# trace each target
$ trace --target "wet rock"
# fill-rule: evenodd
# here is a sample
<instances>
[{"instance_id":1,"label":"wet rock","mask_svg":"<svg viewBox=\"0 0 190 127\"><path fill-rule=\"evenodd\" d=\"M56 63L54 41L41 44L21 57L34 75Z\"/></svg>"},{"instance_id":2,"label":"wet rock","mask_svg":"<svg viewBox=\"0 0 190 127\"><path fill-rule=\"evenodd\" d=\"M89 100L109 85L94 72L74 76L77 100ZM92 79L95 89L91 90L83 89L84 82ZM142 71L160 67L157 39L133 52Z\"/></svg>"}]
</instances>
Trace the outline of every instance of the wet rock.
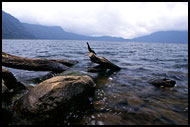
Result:
<instances>
[{"instance_id":1,"label":"wet rock","mask_svg":"<svg viewBox=\"0 0 190 127\"><path fill-rule=\"evenodd\" d=\"M171 110L166 109L162 108L157 108L157 113L158 111L162 118L169 119L166 121L165 120L161 122L163 122L163 124L171 124L172 123L176 125L182 125L180 124L187 125L188 123L188 119L186 122L186 117L179 114L178 113ZM162 120L164 119L160 119Z\"/></svg>"},{"instance_id":2,"label":"wet rock","mask_svg":"<svg viewBox=\"0 0 190 127\"><path fill-rule=\"evenodd\" d=\"M1 117L2 115L1 122L2 125L7 125L11 123L11 120L12 116L11 112L6 109L2 108L1 111Z\"/></svg>"},{"instance_id":3,"label":"wet rock","mask_svg":"<svg viewBox=\"0 0 190 127\"><path fill-rule=\"evenodd\" d=\"M91 125L95 125L95 120L92 120L90 124Z\"/></svg>"},{"instance_id":4,"label":"wet rock","mask_svg":"<svg viewBox=\"0 0 190 127\"><path fill-rule=\"evenodd\" d=\"M8 99L9 101L9 94L10 96L8 88L4 85L4 81L2 78L2 106L1 110L2 120L1 118L2 124L8 125L11 121L11 116L12 116L9 107L8 109L9 105L7 101Z\"/></svg>"},{"instance_id":5,"label":"wet rock","mask_svg":"<svg viewBox=\"0 0 190 127\"><path fill-rule=\"evenodd\" d=\"M10 94L8 88L5 86L4 81L2 78L2 107L4 108L8 107L3 105L8 105L3 101L6 101L10 99L9 96L10 98Z\"/></svg>"},{"instance_id":6,"label":"wet rock","mask_svg":"<svg viewBox=\"0 0 190 127\"><path fill-rule=\"evenodd\" d=\"M98 120L97 125L103 125L105 124L101 121L99 121Z\"/></svg>"},{"instance_id":7,"label":"wet rock","mask_svg":"<svg viewBox=\"0 0 190 127\"><path fill-rule=\"evenodd\" d=\"M4 84L4 80L2 78L2 94L3 94L7 91L9 90L7 88Z\"/></svg>"},{"instance_id":8,"label":"wet rock","mask_svg":"<svg viewBox=\"0 0 190 127\"><path fill-rule=\"evenodd\" d=\"M63 64L65 64L69 66L71 66L76 63L78 62L74 61L62 60L51 59L47 60L49 59L30 58L22 57L12 55L2 52L2 65L8 67L19 69L29 70L34 71L50 71L54 72L59 73L68 69L68 67Z\"/></svg>"},{"instance_id":9,"label":"wet rock","mask_svg":"<svg viewBox=\"0 0 190 127\"><path fill-rule=\"evenodd\" d=\"M125 107L128 106L128 96L130 96L126 93L110 93L106 95L108 104L107 107L111 109L113 109L117 111L121 111L126 110L121 107Z\"/></svg>"},{"instance_id":10,"label":"wet rock","mask_svg":"<svg viewBox=\"0 0 190 127\"><path fill-rule=\"evenodd\" d=\"M63 72L56 75L57 76L82 76L87 75L90 76L94 81L94 78L98 75L95 73L90 73L83 71L76 70L70 69L71 70L67 70Z\"/></svg>"},{"instance_id":11,"label":"wet rock","mask_svg":"<svg viewBox=\"0 0 190 127\"><path fill-rule=\"evenodd\" d=\"M11 72L4 68L2 68L2 78L4 81L4 85L6 85L6 86L9 90L14 89L12 90L17 90L26 89L26 88L21 82L17 81L17 80Z\"/></svg>"},{"instance_id":12,"label":"wet rock","mask_svg":"<svg viewBox=\"0 0 190 127\"><path fill-rule=\"evenodd\" d=\"M23 80L21 81L27 85L27 88L29 86L30 88L30 86L26 84L37 84L41 83L41 82L46 80L55 76L55 73L51 72L41 72L43 71L39 72L32 72L34 74L31 75L31 71L28 72L30 73L25 73L22 77L18 77Z\"/></svg>"},{"instance_id":13,"label":"wet rock","mask_svg":"<svg viewBox=\"0 0 190 127\"><path fill-rule=\"evenodd\" d=\"M58 76L82 76L86 75L86 73L79 71L78 71L69 70L65 71L57 75Z\"/></svg>"},{"instance_id":14,"label":"wet rock","mask_svg":"<svg viewBox=\"0 0 190 127\"><path fill-rule=\"evenodd\" d=\"M13 113L12 108L14 105L14 103L22 97L25 91L27 91L27 88L21 83L17 81L17 80L12 73L7 70L8 69L2 68L2 109L3 109L5 113L6 112L10 114L12 114ZM5 115L6 117L6 114Z\"/></svg>"},{"instance_id":15,"label":"wet rock","mask_svg":"<svg viewBox=\"0 0 190 127\"><path fill-rule=\"evenodd\" d=\"M140 105L144 104L144 101L140 98L137 96L129 96L127 99L129 105L131 106L135 106L139 107Z\"/></svg>"},{"instance_id":16,"label":"wet rock","mask_svg":"<svg viewBox=\"0 0 190 127\"><path fill-rule=\"evenodd\" d=\"M124 120L123 120L121 116L117 115L112 114L114 113L109 113L107 112L105 113L96 113L92 114L95 116L95 119L88 118L90 117L89 116L85 116L83 119L81 124L84 125L127 125L128 123Z\"/></svg>"},{"instance_id":17,"label":"wet rock","mask_svg":"<svg viewBox=\"0 0 190 127\"><path fill-rule=\"evenodd\" d=\"M100 101L94 101L93 104L94 109L96 109L98 111L103 111L105 108L105 102L102 100L98 100Z\"/></svg>"},{"instance_id":18,"label":"wet rock","mask_svg":"<svg viewBox=\"0 0 190 127\"><path fill-rule=\"evenodd\" d=\"M171 87L175 86L176 82L176 81L169 79L164 79L166 78L162 79L157 79L150 81L149 82L149 83L159 87Z\"/></svg>"},{"instance_id":19,"label":"wet rock","mask_svg":"<svg viewBox=\"0 0 190 127\"><path fill-rule=\"evenodd\" d=\"M150 107L141 107L140 110L139 110L135 113L139 114L143 114L143 116L151 116L151 121L155 121L153 120L157 119L161 117L160 113L156 110Z\"/></svg>"},{"instance_id":20,"label":"wet rock","mask_svg":"<svg viewBox=\"0 0 190 127\"><path fill-rule=\"evenodd\" d=\"M107 70L107 68L100 66L102 65L98 65L93 67L88 67L88 70L86 71L91 72L103 72Z\"/></svg>"},{"instance_id":21,"label":"wet rock","mask_svg":"<svg viewBox=\"0 0 190 127\"><path fill-rule=\"evenodd\" d=\"M60 119L56 116L61 116L68 113L69 112L74 110L75 106L81 105L85 106L88 101L88 97L94 88L96 84L94 82L90 77L86 75L87 76L57 76L44 81L33 88L17 103L17 111L20 111L20 113L25 114L26 117L29 116L35 116L31 118L33 118L37 117L37 120L41 120L42 121L46 119L50 119L51 120L53 118Z\"/></svg>"}]
</instances>

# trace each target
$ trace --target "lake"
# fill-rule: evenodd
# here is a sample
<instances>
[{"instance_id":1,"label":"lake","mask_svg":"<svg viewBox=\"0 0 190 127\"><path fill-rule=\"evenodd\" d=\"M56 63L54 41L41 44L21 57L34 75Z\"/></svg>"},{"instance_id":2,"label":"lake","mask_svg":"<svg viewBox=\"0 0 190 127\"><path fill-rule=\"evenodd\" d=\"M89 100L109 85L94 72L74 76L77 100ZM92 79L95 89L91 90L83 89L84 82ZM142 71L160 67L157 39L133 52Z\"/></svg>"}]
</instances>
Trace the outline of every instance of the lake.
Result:
<instances>
[{"instance_id":1,"label":"lake","mask_svg":"<svg viewBox=\"0 0 190 127\"><path fill-rule=\"evenodd\" d=\"M76 40L2 40L2 51L13 55L32 58L44 58L76 60L80 62L69 69L68 71L78 71L92 76L97 86L95 90L95 94L92 103L96 101L103 103L103 107L99 110L92 108L85 111L79 115L72 115L73 119L71 120L65 120L65 123L69 125L75 124L100 125L139 125L146 124L156 125L161 124L184 125L188 125L188 44L162 43L120 42L96 41L84 40L86 41ZM87 68L97 64L91 62L88 56L88 51L86 43L88 41L92 49L96 52L97 56L103 56L115 64L122 68L120 71L112 73L93 73L87 72ZM46 75L51 74L51 72L39 72L22 70L7 68L8 70L12 72L19 81L29 87L33 87L43 80ZM169 88L160 88L148 83L151 79L168 78L176 81L175 87Z\"/></svg>"}]
</instances>

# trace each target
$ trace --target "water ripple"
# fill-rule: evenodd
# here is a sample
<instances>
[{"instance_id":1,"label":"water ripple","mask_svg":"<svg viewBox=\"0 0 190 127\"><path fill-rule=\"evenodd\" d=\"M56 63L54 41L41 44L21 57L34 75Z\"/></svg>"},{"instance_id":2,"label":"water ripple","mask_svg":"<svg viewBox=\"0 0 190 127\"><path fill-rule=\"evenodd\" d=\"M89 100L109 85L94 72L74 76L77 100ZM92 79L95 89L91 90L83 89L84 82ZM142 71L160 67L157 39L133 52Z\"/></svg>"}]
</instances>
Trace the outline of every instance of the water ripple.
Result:
<instances>
[{"instance_id":1,"label":"water ripple","mask_svg":"<svg viewBox=\"0 0 190 127\"><path fill-rule=\"evenodd\" d=\"M119 72L111 73L106 72L104 73L98 73L94 74L87 72L87 67L96 65L89 60L88 51L85 41L73 40L2 40L2 51L15 55L33 58L45 58L68 59L77 60L80 62L72 68L76 71L81 71L92 76L97 85L93 101L104 101L104 110L96 112L96 110L92 109L83 113L81 122L77 121L77 123L83 124L82 121L86 121L86 124L96 124L100 125L113 124L117 123L118 124L187 124L188 112L183 112L188 106L188 45L182 44L151 43L121 42L88 41L93 50L97 53L97 56L102 56L106 58L122 68ZM9 68L10 71L21 81L28 84L32 84L32 87L46 78L49 74L48 72L38 73L30 71L17 70ZM159 78L168 78L176 81L177 87L169 89L162 89L154 86L148 83L149 80ZM74 121L70 122L66 120L65 123L70 124ZM79 118L76 114L72 117ZM87 117L92 116L94 117Z\"/></svg>"}]
</instances>

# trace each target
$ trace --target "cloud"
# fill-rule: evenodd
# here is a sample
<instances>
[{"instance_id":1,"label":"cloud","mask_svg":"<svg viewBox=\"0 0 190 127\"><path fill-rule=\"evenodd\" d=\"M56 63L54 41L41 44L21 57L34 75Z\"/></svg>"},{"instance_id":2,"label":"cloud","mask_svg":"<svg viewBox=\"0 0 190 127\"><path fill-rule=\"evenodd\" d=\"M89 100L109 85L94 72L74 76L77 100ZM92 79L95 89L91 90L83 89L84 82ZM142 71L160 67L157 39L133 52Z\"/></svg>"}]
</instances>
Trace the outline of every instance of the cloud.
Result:
<instances>
[{"instance_id":1,"label":"cloud","mask_svg":"<svg viewBox=\"0 0 190 127\"><path fill-rule=\"evenodd\" d=\"M57 25L62 27L65 31L72 32L85 35L96 36L111 36L127 38L133 38L139 36L145 35L154 32L162 30L188 30L188 2L142 2L144 3L138 2L2 2L2 9L7 12L11 14L17 18L22 22L38 24L47 25Z\"/></svg>"}]
</instances>

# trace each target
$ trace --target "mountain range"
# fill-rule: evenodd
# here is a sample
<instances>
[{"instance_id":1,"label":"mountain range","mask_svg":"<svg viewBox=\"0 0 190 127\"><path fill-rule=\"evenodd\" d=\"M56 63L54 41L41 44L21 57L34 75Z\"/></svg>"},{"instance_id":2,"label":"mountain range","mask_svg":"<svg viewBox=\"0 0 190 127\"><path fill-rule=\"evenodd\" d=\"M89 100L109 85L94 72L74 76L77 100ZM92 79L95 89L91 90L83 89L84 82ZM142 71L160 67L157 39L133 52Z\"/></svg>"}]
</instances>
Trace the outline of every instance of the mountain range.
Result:
<instances>
[{"instance_id":1,"label":"mountain range","mask_svg":"<svg viewBox=\"0 0 190 127\"><path fill-rule=\"evenodd\" d=\"M152 33L152 34L139 37L131 39L126 39L119 37L104 36L96 37L87 36L73 33L64 31L60 26L47 26L35 24L21 23L18 19L3 11L2 12L2 39L39 39L58 40L90 40L109 41L123 41L130 42L128 41L137 42L155 42L174 43L188 43L188 31L160 31Z\"/></svg>"},{"instance_id":2,"label":"mountain range","mask_svg":"<svg viewBox=\"0 0 190 127\"><path fill-rule=\"evenodd\" d=\"M9 14L4 12L3 10L2 12L2 38L5 39L20 39L35 38L35 36L26 29L24 27L20 21Z\"/></svg>"},{"instance_id":3,"label":"mountain range","mask_svg":"<svg viewBox=\"0 0 190 127\"><path fill-rule=\"evenodd\" d=\"M188 32L186 31L157 31L159 32L155 32L149 35L142 36L137 38L131 39L131 41L140 42L161 42L165 43L163 42L168 43L188 43Z\"/></svg>"}]
</instances>

